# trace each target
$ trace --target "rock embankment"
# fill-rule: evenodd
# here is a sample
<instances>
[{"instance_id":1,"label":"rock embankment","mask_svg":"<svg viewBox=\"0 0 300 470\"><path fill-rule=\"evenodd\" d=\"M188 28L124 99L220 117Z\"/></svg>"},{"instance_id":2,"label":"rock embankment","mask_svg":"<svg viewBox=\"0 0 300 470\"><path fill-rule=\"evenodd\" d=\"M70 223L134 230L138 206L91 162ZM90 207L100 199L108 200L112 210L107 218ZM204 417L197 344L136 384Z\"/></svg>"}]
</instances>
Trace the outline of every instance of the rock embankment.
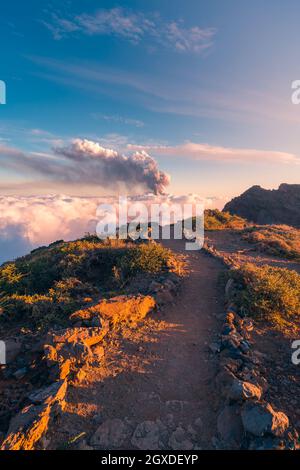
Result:
<instances>
[{"instance_id":1,"label":"rock embankment","mask_svg":"<svg viewBox=\"0 0 300 470\"><path fill-rule=\"evenodd\" d=\"M210 345L210 349L219 356L220 371L216 378L216 385L222 398L222 406L218 415L218 447L228 449L300 449L299 436L297 430L291 426L287 415L279 410L274 410L271 404L266 401L265 394L268 389L269 385L264 373L265 369L262 354L255 350L252 334L254 329L254 322L243 312L239 311L233 300L238 287L233 279L229 278L225 287L226 308L223 327L220 336ZM222 256L215 248L206 246L205 249L208 254L222 260L228 268L233 269L237 268L230 257Z\"/></svg>"}]
</instances>

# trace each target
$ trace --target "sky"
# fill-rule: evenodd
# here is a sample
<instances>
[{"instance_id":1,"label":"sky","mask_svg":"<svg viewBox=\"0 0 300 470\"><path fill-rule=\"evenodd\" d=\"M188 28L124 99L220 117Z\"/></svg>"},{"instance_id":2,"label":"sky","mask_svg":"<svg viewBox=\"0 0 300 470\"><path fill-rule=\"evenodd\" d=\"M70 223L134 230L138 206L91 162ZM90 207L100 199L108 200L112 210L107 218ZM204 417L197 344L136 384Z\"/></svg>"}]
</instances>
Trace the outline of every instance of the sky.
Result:
<instances>
[{"instance_id":1,"label":"sky","mask_svg":"<svg viewBox=\"0 0 300 470\"><path fill-rule=\"evenodd\" d=\"M23 230L13 212L7 212L8 196L13 207L26 199L28 206L32 205L33 196L44 197L45 206L53 204L45 199L52 194L88 198L125 192L166 192L172 195L198 194L220 208L229 199L255 184L274 189L281 183L298 183L300 172L300 105L291 104L292 82L300 78L300 64L298 55L300 3L296 0L254 0L250 2L234 0L199 0L103 1L89 0L43 1L29 0L25 2L12 0L1 4L0 32L1 48L0 79L6 83L6 104L0 106L0 208L2 212L0 228L13 226L13 236Z\"/></svg>"}]
</instances>

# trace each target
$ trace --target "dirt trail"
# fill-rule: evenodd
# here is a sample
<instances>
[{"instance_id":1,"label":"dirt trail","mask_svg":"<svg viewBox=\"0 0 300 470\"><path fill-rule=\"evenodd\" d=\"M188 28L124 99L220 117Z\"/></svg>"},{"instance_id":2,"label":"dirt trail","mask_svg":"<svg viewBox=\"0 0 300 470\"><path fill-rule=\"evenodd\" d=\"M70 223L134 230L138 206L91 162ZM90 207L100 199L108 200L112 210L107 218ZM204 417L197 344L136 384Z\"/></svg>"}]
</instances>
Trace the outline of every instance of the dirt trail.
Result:
<instances>
[{"instance_id":1,"label":"dirt trail","mask_svg":"<svg viewBox=\"0 0 300 470\"><path fill-rule=\"evenodd\" d=\"M201 448L208 449L213 447L213 438L216 433L216 412L218 404L213 380L217 370L217 359L209 350L208 345L218 333L224 308L222 293L218 292L217 281L222 266L217 261L201 252L184 252L184 241L169 241L169 247L176 251L187 255L189 274L184 280L180 292L174 299L174 303L168 305L160 312L147 319L142 326L136 329L124 329L121 334L115 333L105 341L105 362L88 369L85 380L79 385L70 388L65 412L52 433L50 448L62 445L78 434L86 432L87 442L99 426L109 419L121 419L131 430L122 445L115 447L123 449L135 448L139 446L167 449L178 444L178 448ZM132 435L137 426L147 420L151 421L151 425L142 425L143 431L134 435L140 436L136 441L132 441ZM114 436L108 438L108 446L114 447Z\"/></svg>"},{"instance_id":2,"label":"dirt trail","mask_svg":"<svg viewBox=\"0 0 300 470\"><path fill-rule=\"evenodd\" d=\"M297 262L276 256L261 252L256 249L255 245L243 240L241 235L238 231L224 230L222 231L211 231L206 233L206 238L208 242L216 248L222 255L229 256L238 264L249 263L254 263L260 266L263 265L267 265L294 270L300 273L300 264Z\"/></svg>"}]
</instances>

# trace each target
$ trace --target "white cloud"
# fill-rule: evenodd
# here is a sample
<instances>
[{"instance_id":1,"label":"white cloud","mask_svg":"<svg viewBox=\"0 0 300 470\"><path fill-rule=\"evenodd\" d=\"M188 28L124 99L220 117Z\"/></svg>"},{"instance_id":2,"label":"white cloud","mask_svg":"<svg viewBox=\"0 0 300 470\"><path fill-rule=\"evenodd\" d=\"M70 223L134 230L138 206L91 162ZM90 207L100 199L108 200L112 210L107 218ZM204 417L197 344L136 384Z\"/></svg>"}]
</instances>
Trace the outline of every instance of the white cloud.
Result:
<instances>
[{"instance_id":1,"label":"white cloud","mask_svg":"<svg viewBox=\"0 0 300 470\"><path fill-rule=\"evenodd\" d=\"M277 151L243 148L235 148L211 145L206 143L187 142L180 145L174 146L136 145L128 144L127 146L129 150L140 150L149 151L156 156L163 155L175 157L188 158L194 160L216 161L238 163L272 163L295 164L299 164L300 160L299 157L292 153Z\"/></svg>"},{"instance_id":2,"label":"white cloud","mask_svg":"<svg viewBox=\"0 0 300 470\"><path fill-rule=\"evenodd\" d=\"M67 196L59 195L61 196L43 196L21 197L6 196L0 197L0 251L0 259L15 257L25 253L31 249L38 246L51 243L57 239L70 239L82 236L88 231L92 224L92 218L96 215L97 200L90 198L74 198ZM16 246L16 251L13 250L13 246ZM8 252L4 252L4 246Z\"/></svg>"},{"instance_id":3,"label":"white cloud","mask_svg":"<svg viewBox=\"0 0 300 470\"><path fill-rule=\"evenodd\" d=\"M0 196L0 262L26 254L32 249L43 245L47 245L55 240L62 239L66 241L82 237L87 232L95 232L98 220L96 214L97 207L101 204L110 204L117 208L118 201L117 197L78 197L63 195L49 195L47 196ZM149 208L152 203L172 205L173 204L204 203L206 207L214 207L221 204L213 198L203 198L195 194L174 196L169 194L165 195L143 194L131 198L132 202L145 204Z\"/></svg>"},{"instance_id":4,"label":"white cloud","mask_svg":"<svg viewBox=\"0 0 300 470\"><path fill-rule=\"evenodd\" d=\"M163 21L159 14L150 14L147 16L141 12L135 12L122 8L101 9L92 14L84 13L66 18L56 13L51 14L51 22L43 20L42 22L52 33L54 39L59 40L71 34L79 33L91 36L100 35L105 35L119 37L127 40L136 45L145 39L164 47L171 48L179 52L188 52L201 53L211 47L213 43L213 39L216 33L215 28L202 28L198 26L186 27L183 21Z\"/></svg>"},{"instance_id":5,"label":"white cloud","mask_svg":"<svg viewBox=\"0 0 300 470\"><path fill-rule=\"evenodd\" d=\"M209 48L213 45L213 40L215 33L215 29L212 28L202 29L196 26L191 28L184 28L181 23L175 22L166 25L166 37L169 42L174 45L177 50L181 52L191 52L200 53Z\"/></svg>"}]
</instances>

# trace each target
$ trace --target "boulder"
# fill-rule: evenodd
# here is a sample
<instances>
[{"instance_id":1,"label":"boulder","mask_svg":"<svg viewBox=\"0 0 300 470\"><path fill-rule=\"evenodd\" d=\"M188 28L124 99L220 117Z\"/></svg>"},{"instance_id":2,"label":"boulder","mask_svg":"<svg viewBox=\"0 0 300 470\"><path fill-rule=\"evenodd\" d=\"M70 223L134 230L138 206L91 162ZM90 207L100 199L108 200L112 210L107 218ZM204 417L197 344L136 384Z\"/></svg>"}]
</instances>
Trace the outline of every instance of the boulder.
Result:
<instances>
[{"instance_id":1,"label":"boulder","mask_svg":"<svg viewBox=\"0 0 300 470\"><path fill-rule=\"evenodd\" d=\"M62 353L63 357L67 357L71 359L71 361L81 365L86 363L92 360L93 359L93 355L92 351L90 347L82 343L74 343L76 344L69 345L65 345L60 352Z\"/></svg>"},{"instance_id":2,"label":"boulder","mask_svg":"<svg viewBox=\"0 0 300 470\"><path fill-rule=\"evenodd\" d=\"M67 382L63 380L58 381L54 383L47 387L42 388L35 391L31 393L28 397L32 403L37 404L41 404L43 403L51 405L55 402L62 402L65 397L67 389Z\"/></svg>"},{"instance_id":3,"label":"boulder","mask_svg":"<svg viewBox=\"0 0 300 470\"><path fill-rule=\"evenodd\" d=\"M226 315L226 319L227 323L232 324L234 322L235 318L235 313L234 313L230 311L228 311Z\"/></svg>"},{"instance_id":4,"label":"boulder","mask_svg":"<svg viewBox=\"0 0 300 470\"><path fill-rule=\"evenodd\" d=\"M48 367L52 367L53 366L57 363L58 359L58 357L57 350L51 345L45 344L44 347L44 355L47 362Z\"/></svg>"},{"instance_id":5,"label":"boulder","mask_svg":"<svg viewBox=\"0 0 300 470\"><path fill-rule=\"evenodd\" d=\"M81 309L71 314L69 318L73 324L75 324L77 327L77 324L82 324L80 323L85 322L89 323L92 319L93 318L92 311L92 307L85 309Z\"/></svg>"},{"instance_id":6,"label":"boulder","mask_svg":"<svg viewBox=\"0 0 300 470\"><path fill-rule=\"evenodd\" d=\"M244 354L248 354L250 350L250 346L249 343L245 340L243 340L241 341L239 346L241 350Z\"/></svg>"},{"instance_id":7,"label":"boulder","mask_svg":"<svg viewBox=\"0 0 300 470\"><path fill-rule=\"evenodd\" d=\"M143 319L155 306L155 301L153 297L140 295L136 296L130 295L129 296L124 295L101 301L97 304L87 309L78 311L71 315L72 320L84 319L86 321L91 321L96 318L101 318L104 326L104 330L108 330L107 321L115 325L121 322L127 322L135 324Z\"/></svg>"},{"instance_id":8,"label":"boulder","mask_svg":"<svg viewBox=\"0 0 300 470\"><path fill-rule=\"evenodd\" d=\"M131 444L136 448L143 450L155 450L164 449L165 445L164 441L167 436L167 428L159 420L153 421L148 420L138 424L134 432L131 440Z\"/></svg>"},{"instance_id":9,"label":"boulder","mask_svg":"<svg viewBox=\"0 0 300 470\"><path fill-rule=\"evenodd\" d=\"M60 363L59 366L59 379L62 380L66 379L70 373L71 369L71 365L72 363L70 359L66 359L66 360Z\"/></svg>"},{"instance_id":10,"label":"boulder","mask_svg":"<svg viewBox=\"0 0 300 470\"><path fill-rule=\"evenodd\" d=\"M134 324L140 321L152 310L153 310L156 304L154 298L151 296L119 296L109 300L103 301L99 304L99 308L102 316L106 319L110 320L114 325L123 321L128 322Z\"/></svg>"},{"instance_id":11,"label":"boulder","mask_svg":"<svg viewBox=\"0 0 300 470\"><path fill-rule=\"evenodd\" d=\"M238 359L241 355L242 353L239 349L240 343L238 339L234 336L229 335L227 336L221 336L221 341L222 349L226 349L228 353L223 353L226 354L234 359Z\"/></svg>"},{"instance_id":12,"label":"boulder","mask_svg":"<svg viewBox=\"0 0 300 470\"><path fill-rule=\"evenodd\" d=\"M76 328L69 328L53 332L48 334L47 343L54 345L61 343L70 343L74 344L78 343L82 343L87 346L90 347L100 342L108 331L104 328L98 327L78 327Z\"/></svg>"},{"instance_id":13,"label":"boulder","mask_svg":"<svg viewBox=\"0 0 300 470\"><path fill-rule=\"evenodd\" d=\"M5 341L6 363L9 364L13 362L21 351L22 347L22 342L19 340L15 338L10 338L5 340Z\"/></svg>"},{"instance_id":14,"label":"boulder","mask_svg":"<svg viewBox=\"0 0 300 470\"><path fill-rule=\"evenodd\" d=\"M236 378L234 374L230 371L228 369L224 368L224 369L220 371L217 375L215 379L216 383L216 385L222 396L227 396L228 392L231 387L233 382Z\"/></svg>"},{"instance_id":15,"label":"boulder","mask_svg":"<svg viewBox=\"0 0 300 470\"><path fill-rule=\"evenodd\" d=\"M233 373L237 373L240 368L242 364L242 361L239 359L233 359L227 356L222 356L220 359L220 365L228 370Z\"/></svg>"},{"instance_id":16,"label":"boulder","mask_svg":"<svg viewBox=\"0 0 300 470\"><path fill-rule=\"evenodd\" d=\"M45 404L36 406L32 405L25 408L13 418L10 423L7 435L1 446L1 450L32 450L34 446L47 430L49 421L51 408L50 405Z\"/></svg>"},{"instance_id":17,"label":"boulder","mask_svg":"<svg viewBox=\"0 0 300 470\"><path fill-rule=\"evenodd\" d=\"M56 364L57 371L52 374L51 377L55 377L64 378L69 374L72 364L83 364L93 359L93 352L90 348L100 343L108 330L98 327L75 327L48 333L47 342L49 343L44 346L45 357L49 368Z\"/></svg>"},{"instance_id":18,"label":"boulder","mask_svg":"<svg viewBox=\"0 0 300 470\"><path fill-rule=\"evenodd\" d=\"M92 437L90 441L90 445L100 449L117 449L121 447L129 437L131 432L131 431L127 423L126 423L120 419L114 418L116 419L107 419L104 423L100 425Z\"/></svg>"},{"instance_id":19,"label":"boulder","mask_svg":"<svg viewBox=\"0 0 300 470\"><path fill-rule=\"evenodd\" d=\"M242 421L240 415L240 407L237 405L226 405L223 409L218 416L217 421L217 427L218 433L224 447L228 449L238 449L241 447L243 436L243 428Z\"/></svg>"},{"instance_id":20,"label":"boulder","mask_svg":"<svg viewBox=\"0 0 300 470\"><path fill-rule=\"evenodd\" d=\"M25 377L25 376L28 372L28 369L26 367L22 367L24 368L21 368L16 371L12 374L14 378L17 378L15 379L19 380Z\"/></svg>"},{"instance_id":21,"label":"boulder","mask_svg":"<svg viewBox=\"0 0 300 470\"><path fill-rule=\"evenodd\" d=\"M98 360L98 364L99 363L103 362L103 360L105 356L105 350L103 346L99 344L100 345L96 345L92 350L94 362L97 363Z\"/></svg>"},{"instance_id":22,"label":"boulder","mask_svg":"<svg viewBox=\"0 0 300 470\"><path fill-rule=\"evenodd\" d=\"M253 331L254 327L253 322L250 318L244 318L242 321L241 326L244 331L249 332Z\"/></svg>"},{"instance_id":23,"label":"boulder","mask_svg":"<svg viewBox=\"0 0 300 470\"><path fill-rule=\"evenodd\" d=\"M173 450L192 450L194 446L192 441L190 440L188 435L184 429L180 426L176 428L176 429L171 435L168 443L169 447Z\"/></svg>"},{"instance_id":24,"label":"boulder","mask_svg":"<svg viewBox=\"0 0 300 470\"><path fill-rule=\"evenodd\" d=\"M241 412L242 420L245 431L259 437L267 434L271 434L275 436L280 436L284 434L289 425L289 418L282 412L278 411L276 412L269 403L253 402L255 403L246 402L243 407Z\"/></svg>"},{"instance_id":25,"label":"boulder","mask_svg":"<svg viewBox=\"0 0 300 470\"><path fill-rule=\"evenodd\" d=\"M237 379L233 381L233 382L228 394L228 398L234 401L243 401L251 399L255 399L260 400L262 395L262 389L257 385L251 383Z\"/></svg>"},{"instance_id":26,"label":"boulder","mask_svg":"<svg viewBox=\"0 0 300 470\"><path fill-rule=\"evenodd\" d=\"M79 369L79 370L76 375L76 377L74 381L75 384L81 384L85 379L87 374L86 373L83 369Z\"/></svg>"},{"instance_id":27,"label":"boulder","mask_svg":"<svg viewBox=\"0 0 300 470\"><path fill-rule=\"evenodd\" d=\"M259 386L261 388L263 393L265 393L268 389L268 383L265 377L261 375L260 374L259 372L254 369L249 370L245 369L241 374L241 378L246 381L250 382L255 385Z\"/></svg>"}]
</instances>

